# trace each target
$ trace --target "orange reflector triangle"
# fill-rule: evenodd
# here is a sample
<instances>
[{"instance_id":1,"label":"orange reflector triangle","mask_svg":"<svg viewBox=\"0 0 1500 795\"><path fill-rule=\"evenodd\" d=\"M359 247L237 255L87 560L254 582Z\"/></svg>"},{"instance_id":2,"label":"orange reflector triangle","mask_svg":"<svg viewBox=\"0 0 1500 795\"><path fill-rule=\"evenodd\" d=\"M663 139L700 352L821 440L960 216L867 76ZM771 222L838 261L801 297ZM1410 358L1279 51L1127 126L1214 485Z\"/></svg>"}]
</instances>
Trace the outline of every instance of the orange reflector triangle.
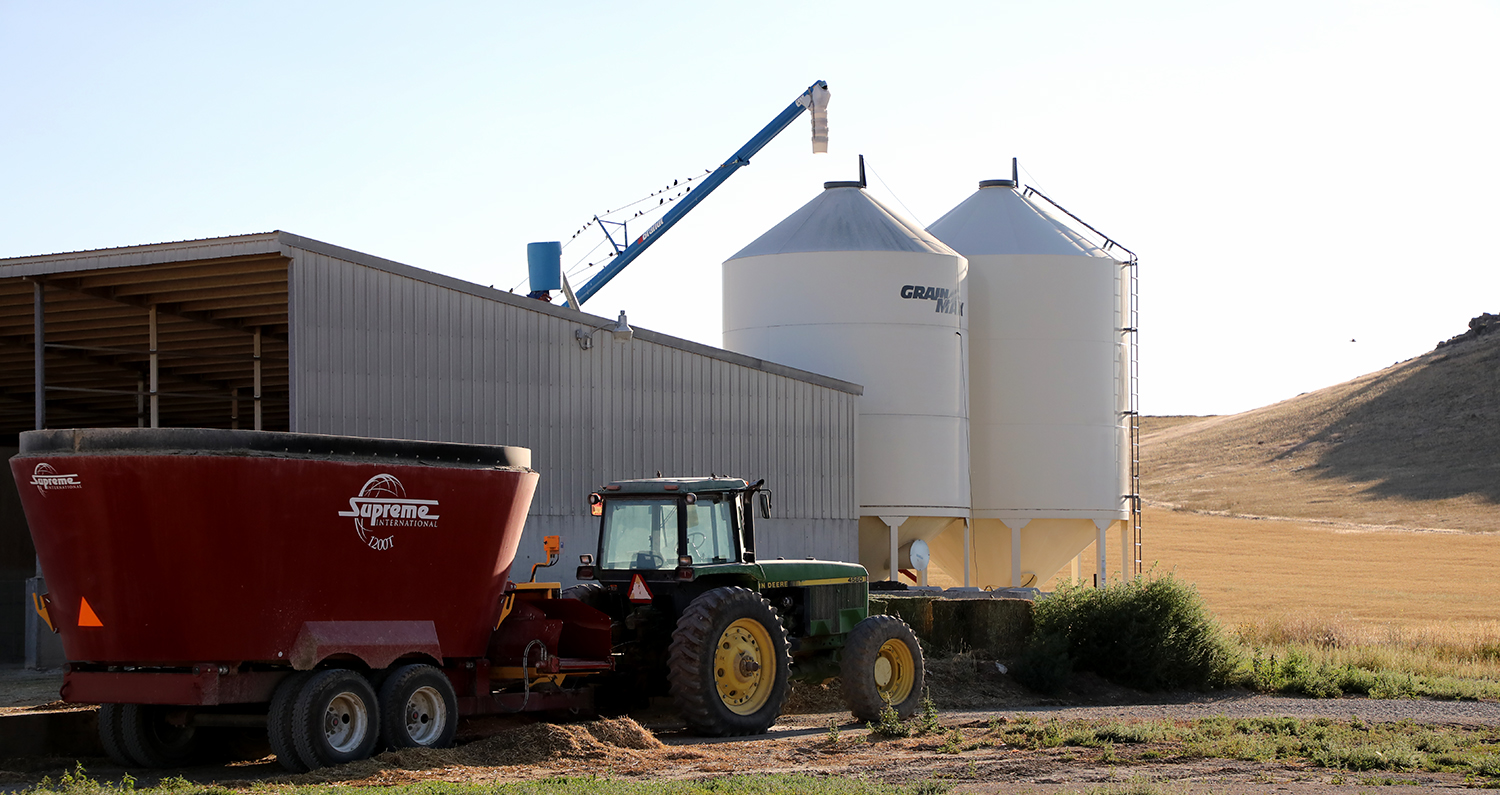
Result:
<instances>
[{"instance_id":1,"label":"orange reflector triangle","mask_svg":"<svg viewBox=\"0 0 1500 795\"><path fill-rule=\"evenodd\" d=\"M85 598L81 597L78 624L81 627L103 627L102 623Z\"/></svg>"},{"instance_id":2,"label":"orange reflector triangle","mask_svg":"<svg viewBox=\"0 0 1500 795\"><path fill-rule=\"evenodd\" d=\"M653 598L652 594L641 575L638 573L633 575L632 581L628 593L628 599L633 603L650 603Z\"/></svg>"}]
</instances>

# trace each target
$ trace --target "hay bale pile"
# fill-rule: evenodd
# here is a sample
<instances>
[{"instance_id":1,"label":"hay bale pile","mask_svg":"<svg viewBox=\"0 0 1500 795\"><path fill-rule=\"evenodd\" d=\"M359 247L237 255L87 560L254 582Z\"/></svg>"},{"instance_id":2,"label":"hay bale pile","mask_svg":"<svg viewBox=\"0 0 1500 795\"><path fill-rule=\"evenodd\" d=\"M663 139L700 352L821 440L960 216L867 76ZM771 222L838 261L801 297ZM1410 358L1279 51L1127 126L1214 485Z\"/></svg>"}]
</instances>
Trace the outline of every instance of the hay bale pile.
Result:
<instances>
[{"instance_id":1,"label":"hay bale pile","mask_svg":"<svg viewBox=\"0 0 1500 795\"><path fill-rule=\"evenodd\" d=\"M991 659L1011 659L1021 650L1032 630L1032 601L1023 599L973 598L946 598L924 595L871 594L870 613L896 615L909 624L921 639L939 653L954 654L972 651Z\"/></svg>"}]
</instances>

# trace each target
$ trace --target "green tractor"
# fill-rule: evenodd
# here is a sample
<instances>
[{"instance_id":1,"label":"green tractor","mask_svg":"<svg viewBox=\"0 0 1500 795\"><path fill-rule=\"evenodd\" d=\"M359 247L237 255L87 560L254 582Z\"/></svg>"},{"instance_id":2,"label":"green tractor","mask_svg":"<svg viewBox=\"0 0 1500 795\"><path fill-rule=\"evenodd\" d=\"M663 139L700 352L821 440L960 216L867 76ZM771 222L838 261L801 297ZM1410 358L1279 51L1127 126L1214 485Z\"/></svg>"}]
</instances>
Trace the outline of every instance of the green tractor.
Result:
<instances>
[{"instance_id":1,"label":"green tractor","mask_svg":"<svg viewBox=\"0 0 1500 795\"><path fill-rule=\"evenodd\" d=\"M651 696L671 696L691 731L713 737L764 733L782 713L792 680L819 682L840 675L846 704L857 719L876 720L887 705L908 718L921 702L924 680L923 654L912 629L896 616L869 615L867 570L857 564L816 560L758 560L755 551L755 514L768 519L772 499L762 480L752 484L737 478L664 478L618 481L589 496L592 514L601 518L597 555L580 555L579 584L563 592L611 616L616 672L596 689L596 705L603 711L620 712L646 704Z\"/></svg>"}]
</instances>

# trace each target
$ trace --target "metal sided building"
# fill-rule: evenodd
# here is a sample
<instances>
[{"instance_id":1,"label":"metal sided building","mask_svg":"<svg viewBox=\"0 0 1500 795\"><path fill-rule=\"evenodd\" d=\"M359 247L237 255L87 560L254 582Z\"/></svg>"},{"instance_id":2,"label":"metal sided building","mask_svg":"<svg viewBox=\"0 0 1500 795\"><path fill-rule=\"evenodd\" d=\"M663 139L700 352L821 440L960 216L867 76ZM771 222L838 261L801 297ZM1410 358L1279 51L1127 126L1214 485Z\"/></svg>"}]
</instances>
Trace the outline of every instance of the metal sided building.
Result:
<instances>
[{"instance_id":1,"label":"metal sided building","mask_svg":"<svg viewBox=\"0 0 1500 795\"><path fill-rule=\"evenodd\" d=\"M545 576L570 582L579 552L593 552L597 522L588 515L587 495L611 480L669 474L728 474L766 481L774 491L773 519L758 533L759 555L856 560L858 515L854 466L859 385L644 330L621 343L609 331L610 321L284 232L0 260L0 448L13 455L18 432L35 428L151 426L240 428L526 446L541 477L515 571L540 559L542 535L563 536L563 560ZM26 591L35 571L30 541L10 477L0 487L0 659L19 659L23 619L36 626Z\"/></svg>"}]
</instances>

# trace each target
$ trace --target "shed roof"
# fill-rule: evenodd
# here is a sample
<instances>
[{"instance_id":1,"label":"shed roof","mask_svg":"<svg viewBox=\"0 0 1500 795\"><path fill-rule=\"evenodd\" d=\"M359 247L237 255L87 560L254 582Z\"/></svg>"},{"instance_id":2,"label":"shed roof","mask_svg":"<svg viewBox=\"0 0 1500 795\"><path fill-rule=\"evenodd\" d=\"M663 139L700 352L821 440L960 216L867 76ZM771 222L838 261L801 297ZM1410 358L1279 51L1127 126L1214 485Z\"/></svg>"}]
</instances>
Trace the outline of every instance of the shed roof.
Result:
<instances>
[{"instance_id":1,"label":"shed roof","mask_svg":"<svg viewBox=\"0 0 1500 795\"><path fill-rule=\"evenodd\" d=\"M0 442L34 426L34 318L36 285L43 285L48 427L117 427L137 424L145 404L140 391L149 390L149 307L156 306L158 371L162 426L228 428L233 396L238 389L239 428L251 428L254 331L260 328L264 429L285 431L290 428L291 330L289 318L288 271L305 252L324 255L535 312L557 315L582 324L600 325L605 319L281 231L86 251L0 259ZM858 385L639 328L635 338L856 394L863 392Z\"/></svg>"}]
</instances>

